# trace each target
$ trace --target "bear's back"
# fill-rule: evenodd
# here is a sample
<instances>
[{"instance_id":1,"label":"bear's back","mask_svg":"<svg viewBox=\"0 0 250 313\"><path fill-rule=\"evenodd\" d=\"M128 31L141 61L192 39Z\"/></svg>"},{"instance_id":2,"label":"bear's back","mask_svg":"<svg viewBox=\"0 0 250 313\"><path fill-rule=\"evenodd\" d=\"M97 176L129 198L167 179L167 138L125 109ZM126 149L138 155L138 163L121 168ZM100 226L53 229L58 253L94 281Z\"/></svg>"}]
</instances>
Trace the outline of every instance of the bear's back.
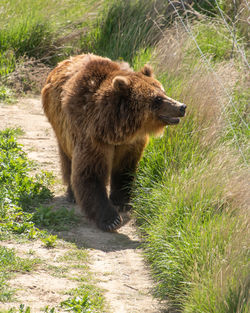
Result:
<instances>
[{"instance_id":1,"label":"bear's back","mask_svg":"<svg viewBox=\"0 0 250 313\"><path fill-rule=\"evenodd\" d=\"M91 54L82 54L68 59L61 62L52 70L47 79L44 87L42 91L42 99L44 111L55 132L58 139L66 154L70 157L72 152L76 130L74 128L76 124L75 121L79 119L80 115L84 119L83 112L83 108L87 103L91 103L92 96L98 89L100 85L110 73L117 71L133 71L126 62L114 62L107 58L105 58ZM81 129L84 133L84 126L82 123Z\"/></svg>"}]
</instances>

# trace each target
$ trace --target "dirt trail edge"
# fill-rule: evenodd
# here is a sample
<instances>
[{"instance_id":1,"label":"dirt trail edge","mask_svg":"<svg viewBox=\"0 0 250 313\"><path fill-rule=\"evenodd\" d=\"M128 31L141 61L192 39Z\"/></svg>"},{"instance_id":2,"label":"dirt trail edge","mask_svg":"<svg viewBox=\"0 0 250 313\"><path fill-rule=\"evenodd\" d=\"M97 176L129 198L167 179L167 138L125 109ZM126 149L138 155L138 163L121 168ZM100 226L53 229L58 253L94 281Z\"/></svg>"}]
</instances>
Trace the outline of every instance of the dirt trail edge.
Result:
<instances>
[{"instance_id":1,"label":"dirt trail edge","mask_svg":"<svg viewBox=\"0 0 250 313\"><path fill-rule=\"evenodd\" d=\"M105 233L99 230L82 216L81 223L69 231L60 233L59 237L65 241L75 243L79 248L86 247L89 249L90 261L90 269L97 281L97 285L104 290L104 294L110 306L111 313L135 313L139 312L150 313L156 313L161 312L160 304L152 297L151 292L153 285L142 257L142 252L139 246L140 242L137 236L133 224L133 220L129 222L116 233ZM7 127L19 126L26 132L19 140L23 145L25 150L28 154L29 158L39 162L43 170L53 171L57 178L61 179L59 161L56 140L50 125L42 112L40 97L28 98L21 99L16 105L6 105L0 104L0 128L3 129ZM38 283L39 279L28 279L28 273L24 278L26 288L19 294L17 290L16 298L20 297L28 303L31 308L37 307L41 297L45 300L41 304L54 304L50 297L53 290L48 290L46 286L43 286L43 294L36 293L32 291ZM65 201L65 190L59 182L55 190L55 197L51 204L57 206L74 207ZM52 286L56 285L56 277L50 277L48 281L45 276L43 284ZM46 260L52 262L55 257L55 252L46 252ZM19 251L30 249L18 243ZM63 287L66 289L68 283L62 282ZM20 285L21 283L16 277L13 284L17 284L16 279ZM39 246L32 247L39 253ZM2 242L1 244L9 244Z\"/></svg>"}]
</instances>

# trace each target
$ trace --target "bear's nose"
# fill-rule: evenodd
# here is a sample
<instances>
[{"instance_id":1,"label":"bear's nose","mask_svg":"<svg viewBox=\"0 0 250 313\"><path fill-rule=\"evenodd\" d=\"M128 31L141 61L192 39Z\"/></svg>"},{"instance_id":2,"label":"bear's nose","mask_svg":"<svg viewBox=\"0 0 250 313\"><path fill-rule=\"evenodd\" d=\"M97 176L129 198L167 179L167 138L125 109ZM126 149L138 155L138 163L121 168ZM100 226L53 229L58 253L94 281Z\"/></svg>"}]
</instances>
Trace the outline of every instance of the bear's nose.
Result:
<instances>
[{"instance_id":1,"label":"bear's nose","mask_svg":"<svg viewBox=\"0 0 250 313\"><path fill-rule=\"evenodd\" d=\"M183 117L185 115L186 105L184 104L182 105L181 105L179 109L181 113L182 115L183 113Z\"/></svg>"}]
</instances>

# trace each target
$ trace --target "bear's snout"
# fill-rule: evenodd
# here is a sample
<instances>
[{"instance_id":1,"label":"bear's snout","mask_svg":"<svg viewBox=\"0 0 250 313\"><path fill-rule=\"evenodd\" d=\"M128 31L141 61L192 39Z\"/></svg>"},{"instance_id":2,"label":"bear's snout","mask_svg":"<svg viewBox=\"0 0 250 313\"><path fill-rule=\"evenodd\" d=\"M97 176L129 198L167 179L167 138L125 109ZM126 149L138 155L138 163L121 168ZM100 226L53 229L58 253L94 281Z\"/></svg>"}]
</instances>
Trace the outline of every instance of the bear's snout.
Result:
<instances>
[{"instance_id":1,"label":"bear's snout","mask_svg":"<svg viewBox=\"0 0 250 313\"><path fill-rule=\"evenodd\" d=\"M188 107L184 104L180 106L179 109L179 110L181 114L181 116L184 116L185 115L186 107Z\"/></svg>"}]
</instances>

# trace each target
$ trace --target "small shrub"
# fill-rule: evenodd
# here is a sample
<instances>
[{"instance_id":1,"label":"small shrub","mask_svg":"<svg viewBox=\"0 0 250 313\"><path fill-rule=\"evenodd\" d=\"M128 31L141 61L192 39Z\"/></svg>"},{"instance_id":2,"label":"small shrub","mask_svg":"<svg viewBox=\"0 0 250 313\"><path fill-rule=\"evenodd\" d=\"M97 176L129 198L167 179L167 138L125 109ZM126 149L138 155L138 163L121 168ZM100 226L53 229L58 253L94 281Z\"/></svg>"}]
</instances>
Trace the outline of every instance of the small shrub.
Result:
<instances>
[{"instance_id":1,"label":"small shrub","mask_svg":"<svg viewBox=\"0 0 250 313\"><path fill-rule=\"evenodd\" d=\"M56 245L57 235L48 235L50 236L46 236L46 237L41 239L45 246L45 247L50 248L54 248Z\"/></svg>"},{"instance_id":2,"label":"small shrub","mask_svg":"<svg viewBox=\"0 0 250 313\"><path fill-rule=\"evenodd\" d=\"M71 299L65 301L61 303L61 306L65 308L66 310L66 311L79 313L86 312L93 312L93 305L91 300L88 295L83 296L85 297L75 297Z\"/></svg>"}]
</instances>

